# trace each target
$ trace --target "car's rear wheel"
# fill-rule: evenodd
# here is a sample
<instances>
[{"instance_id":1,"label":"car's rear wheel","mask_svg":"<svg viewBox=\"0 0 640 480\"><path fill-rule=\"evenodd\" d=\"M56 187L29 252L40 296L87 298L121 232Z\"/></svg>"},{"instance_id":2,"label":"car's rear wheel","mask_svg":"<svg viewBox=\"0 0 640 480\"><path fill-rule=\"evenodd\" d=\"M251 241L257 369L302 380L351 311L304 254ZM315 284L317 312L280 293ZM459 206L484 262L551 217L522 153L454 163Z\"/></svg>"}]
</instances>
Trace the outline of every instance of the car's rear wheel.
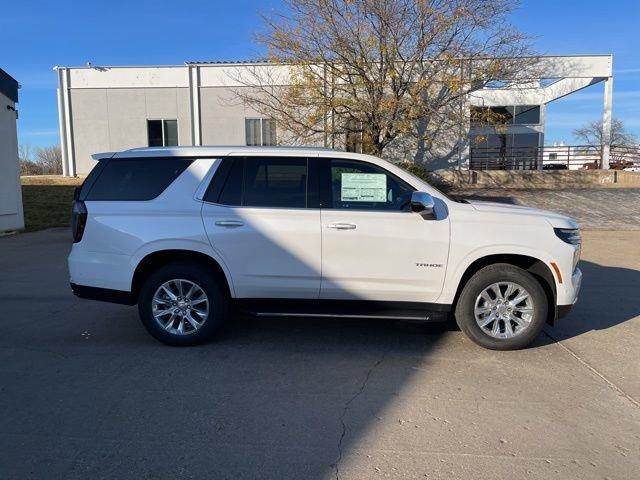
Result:
<instances>
[{"instance_id":1,"label":"car's rear wheel","mask_svg":"<svg viewBox=\"0 0 640 480\"><path fill-rule=\"evenodd\" d=\"M547 318L548 304L544 290L536 278L527 271L509 264L494 264L481 269L472 276L463 288L457 303L455 313L456 321L463 332L476 343L486 348L497 350L511 350L524 347L534 340L543 328Z\"/></svg>"},{"instance_id":2,"label":"car's rear wheel","mask_svg":"<svg viewBox=\"0 0 640 480\"><path fill-rule=\"evenodd\" d=\"M172 263L160 268L150 275L142 286L138 301L139 312L143 325L152 336L167 345L182 346L199 344L211 339L219 330L228 315L228 299L224 289L214 274L204 267L190 263Z\"/></svg>"}]
</instances>

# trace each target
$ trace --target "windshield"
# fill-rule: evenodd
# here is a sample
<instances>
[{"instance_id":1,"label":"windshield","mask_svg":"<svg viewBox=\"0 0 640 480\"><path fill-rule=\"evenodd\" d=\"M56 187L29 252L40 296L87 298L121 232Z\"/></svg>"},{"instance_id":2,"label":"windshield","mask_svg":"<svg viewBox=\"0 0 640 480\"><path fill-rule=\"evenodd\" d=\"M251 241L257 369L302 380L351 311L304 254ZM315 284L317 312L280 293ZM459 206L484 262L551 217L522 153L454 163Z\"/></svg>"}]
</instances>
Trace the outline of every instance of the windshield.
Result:
<instances>
[{"instance_id":1,"label":"windshield","mask_svg":"<svg viewBox=\"0 0 640 480\"><path fill-rule=\"evenodd\" d=\"M426 183L440 195L446 199L458 203L469 203L466 199L455 196L448 195L428 181L416 175L408 170L403 168L403 171L412 178L421 182ZM401 168L403 167L397 165Z\"/></svg>"}]
</instances>

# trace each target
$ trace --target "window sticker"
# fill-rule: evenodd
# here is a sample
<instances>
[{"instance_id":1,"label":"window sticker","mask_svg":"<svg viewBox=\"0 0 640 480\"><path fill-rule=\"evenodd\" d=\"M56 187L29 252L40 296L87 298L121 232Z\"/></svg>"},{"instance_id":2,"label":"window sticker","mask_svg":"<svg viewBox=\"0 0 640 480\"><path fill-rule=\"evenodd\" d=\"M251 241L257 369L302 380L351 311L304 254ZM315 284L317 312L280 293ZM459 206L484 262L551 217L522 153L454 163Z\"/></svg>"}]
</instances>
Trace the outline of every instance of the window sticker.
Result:
<instances>
[{"instance_id":1,"label":"window sticker","mask_svg":"<svg viewBox=\"0 0 640 480\"><path fill-rule=\"evenodd\" d=\"M341 201L346 202L350 201L357 202L387 202L387 189L386 182L388 177L384 174L343 173L341 175Z\"/></svg>"}]
</instances>

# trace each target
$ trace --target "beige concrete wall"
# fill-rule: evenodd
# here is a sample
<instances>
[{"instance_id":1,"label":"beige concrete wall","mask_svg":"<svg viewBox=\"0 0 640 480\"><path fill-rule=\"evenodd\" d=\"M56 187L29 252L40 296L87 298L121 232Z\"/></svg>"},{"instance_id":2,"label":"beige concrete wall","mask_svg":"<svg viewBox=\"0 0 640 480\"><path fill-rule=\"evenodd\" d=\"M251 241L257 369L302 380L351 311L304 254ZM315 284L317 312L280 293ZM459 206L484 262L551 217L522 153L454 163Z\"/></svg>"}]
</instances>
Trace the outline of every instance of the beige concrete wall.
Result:
<instances>
[{"instance_id":1,"label":"beige concrete wall","mask_svg":"<svg viewBox=\"0 0 640 480\"><path fill-rule=\"evenodd\" d=\"M16 112L6 107L15 108L15 103L0 93L0 232L20 229L24 228L23 212L19 170L17 135Z\"/></svg>"},{"instance_id":2,"label":"beige concrete wall","mask_svg":"<svg viewBox=\"0 0 640 480\"><path fill-rule=\"evenodd\" d=\"M620 186L631 187L640 187L640 172L619 171L615 171L615 176L616 184Z\"/></svg>"},{"instance_id":3,"label":"beige concrete wall","mask_svg":"<svg viewBox=\"0 0 640 480\"><path fill-rule=\"evenodd\" d=\"M178 119L179 145L191 145L191 126L188 88L97 88L95 89L72 89L70 93L71 112L73 129L73 145L78 175L87 174L96 163L91 159L91 154L104 151L117 151L131 148L148 146L147 127L147 119Z\"/></svg>"},{"instance_id":4,"label":"beige concrete wall","mask_svg":"<svg viewBox=\"0 0 640 480\"><path fill-rule=\"evenodd\" d=\"M261 113L246 105L235 96L233 88L225 87L200 87L200 101L202 133L202 145L246 145L245 119L265 117ZM303 143L295 141L279 124L277 130L277 139L279 145L288 145L323 146L323 139L320 135L312 139L306 139Z\"/></svg>"},{"instance_id":5,"label":"beige concrete wall","mask_svg":"<svg viewBox=\"0 0 640 480\"><path fill-rule=\"evenodd\" d=\"M555 171L478 171L456 170L440 170L426 173L427 180L434 185L458 188L470 187L493 188L510 188L514 189L525 188L546 189L600 187L640 187L640 173L610 170L577 170Z\"/></svg>"},{"instance_id":6,"label":"beige concrete wall","mask_svg":"<svg viewBox=\"0 0 640 480\"><path fill-rule=\"evenodd\" d=\"M203 145L246 145L245 130L245 118L254 117L261 117L258 113L248 108L237 100L230 89L223 87L208 87L200 89L200 99L201 137Z\"/></svg>"}]
</instances>

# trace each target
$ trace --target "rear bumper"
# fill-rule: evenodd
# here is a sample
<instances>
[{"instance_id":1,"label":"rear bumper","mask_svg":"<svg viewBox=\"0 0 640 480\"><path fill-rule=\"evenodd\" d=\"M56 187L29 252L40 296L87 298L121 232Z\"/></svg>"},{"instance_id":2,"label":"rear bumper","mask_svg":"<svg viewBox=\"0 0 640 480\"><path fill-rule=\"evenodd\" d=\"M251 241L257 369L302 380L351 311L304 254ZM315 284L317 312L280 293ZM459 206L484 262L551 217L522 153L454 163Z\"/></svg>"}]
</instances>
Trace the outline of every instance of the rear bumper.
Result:
<instances>
[{"instance_id":1,"label":"rear bumper","mask_svg":"<svg viewBox=\"0 0 640 480\"><path fill-rule=\"evenodd\" d=\"M80 298L100 301L128 305L134 305L136 302L131 292L94 287L90 286L78 285L74 283L70 284L73 294Z\"/></svg>"}]
</instances>

